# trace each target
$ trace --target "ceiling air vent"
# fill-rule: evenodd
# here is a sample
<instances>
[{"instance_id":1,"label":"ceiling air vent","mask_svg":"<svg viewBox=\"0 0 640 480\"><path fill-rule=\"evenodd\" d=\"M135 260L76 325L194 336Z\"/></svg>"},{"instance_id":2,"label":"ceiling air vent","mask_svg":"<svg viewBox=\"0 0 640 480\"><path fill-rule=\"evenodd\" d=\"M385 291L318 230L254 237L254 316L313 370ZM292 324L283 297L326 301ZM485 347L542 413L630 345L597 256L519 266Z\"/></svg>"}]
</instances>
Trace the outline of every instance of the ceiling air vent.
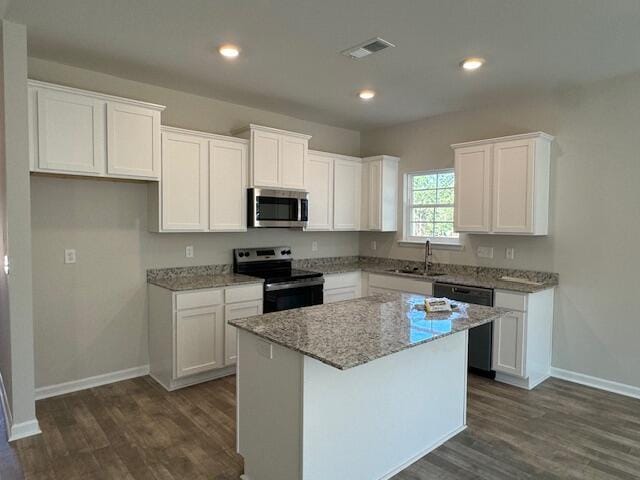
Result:
<instances>
[{"instance_id":1,"label":"ceiling air vent","mask_svg":"<svg viewBox=\"0 0 640 480\"><path fill-rule=\"evenodd\" d=\"M395 47L395 45L381 38L377 37L340 52L344 55L357 60L378 52L389 47Z\"/></svg>"}]
</instances>

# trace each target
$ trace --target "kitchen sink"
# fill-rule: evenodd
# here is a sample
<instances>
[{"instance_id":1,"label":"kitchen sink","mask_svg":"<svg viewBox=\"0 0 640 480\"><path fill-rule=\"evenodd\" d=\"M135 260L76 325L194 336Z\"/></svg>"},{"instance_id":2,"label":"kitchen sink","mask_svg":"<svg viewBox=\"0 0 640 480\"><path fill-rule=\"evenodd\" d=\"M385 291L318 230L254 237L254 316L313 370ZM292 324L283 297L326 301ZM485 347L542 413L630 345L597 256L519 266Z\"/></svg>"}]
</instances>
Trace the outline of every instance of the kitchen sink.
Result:
<instances>
[{"instance_id":1,"label":"kitchen sink","mask_svg":"<svg viewBox=\"0 0 640 480\"><path fill-rule=\"evenodd\" d=\"M394 273L398 273L411 274L421 276L433 276L433 277L446 275L446 273L442 272L429 272L425 273L418 270L410 269L388 269L387 272Z\"/></svg>"}]
</instances>

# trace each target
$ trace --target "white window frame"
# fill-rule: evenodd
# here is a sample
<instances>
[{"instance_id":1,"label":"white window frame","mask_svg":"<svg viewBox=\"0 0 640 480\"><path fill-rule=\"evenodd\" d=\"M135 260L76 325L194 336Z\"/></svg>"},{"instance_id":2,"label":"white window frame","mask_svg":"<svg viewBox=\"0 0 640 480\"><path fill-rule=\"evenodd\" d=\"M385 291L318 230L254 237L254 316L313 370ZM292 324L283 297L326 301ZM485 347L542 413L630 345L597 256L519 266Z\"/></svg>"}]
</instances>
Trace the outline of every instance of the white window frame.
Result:
<instances>
[{"instance_id":1,"label":"white window frame","mask_svg":"<svg viewBox=\"0 0 640 480\"><path fill-rule=\"evenodd\" d=\"M404 174L403 179L404 184L403 205L403 238L401 243L414 244L418 244L422 245L427 240L436 245L459 247L463 246L463 240L460 233L457 238L445 237L418 237L410 235L411 217L411 210L416 207L411 203L412 188L411 183L412 176L427 175L431 175L441 173L454 173L454 168L446 168L444 169L436 169L421 171L408 172ZM455 209L455 203L453 204L444 204L439 206L451 206ZM439 205L429 205L431 208Z\"/></svg>"}]
</instances>

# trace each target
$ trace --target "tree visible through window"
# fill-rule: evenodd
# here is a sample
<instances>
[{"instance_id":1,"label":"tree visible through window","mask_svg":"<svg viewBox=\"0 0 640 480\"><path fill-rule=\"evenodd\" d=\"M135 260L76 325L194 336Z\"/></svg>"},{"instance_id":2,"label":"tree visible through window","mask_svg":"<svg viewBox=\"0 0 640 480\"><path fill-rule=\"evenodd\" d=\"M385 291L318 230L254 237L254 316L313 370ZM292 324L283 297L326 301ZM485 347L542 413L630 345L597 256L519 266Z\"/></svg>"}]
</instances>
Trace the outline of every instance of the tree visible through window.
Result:
<instances>
[{"instance_id":1,"label":"tree visible through window","mask_svg":"<svg viewBox=\"0 0 640 480\"><path fill-rule=\"evenodd\" d=\"M405 220L405 236L407 240L421 240L432 239L437 242L458 243L458 234L453 231L454 225L454 173L452 169L412 173L408 174L406 188L407 196L405 202L406 209Z\"/></svg>"}]
</instances>

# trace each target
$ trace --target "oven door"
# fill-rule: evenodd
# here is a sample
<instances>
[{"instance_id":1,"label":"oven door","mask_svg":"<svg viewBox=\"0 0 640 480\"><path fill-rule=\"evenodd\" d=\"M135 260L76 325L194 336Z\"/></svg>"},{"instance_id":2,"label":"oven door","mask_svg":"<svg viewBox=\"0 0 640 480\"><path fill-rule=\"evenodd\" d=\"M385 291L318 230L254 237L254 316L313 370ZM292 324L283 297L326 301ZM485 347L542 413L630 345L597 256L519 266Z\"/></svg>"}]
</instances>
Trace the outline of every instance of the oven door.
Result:
<instances>
[{"instance_id":1,"label":"oven door","mask_svg":"<svg viewBox=\"0 0 640 480\"><path fill-rule=\"evenodd\" d=\"M324 280L320 278L298 285L292 284L286 284L287 286L276 284L269 284L265 285L263 305L263 313L266 313L291 309L321 304L323 303L323 286Z\"/></svg>"},{"instance_id":2,"label":"oven door","mask_svg":"<svg viewBox=\"0 0 640 480\"><path fill-rule=\"evenodd\" d=\"M253 188L248 190L248 225L251 227L282 227L286 228L299 227L306 227L308 216L308 196L307 192L285 190Z\"/></svg>"}]
</instances>

